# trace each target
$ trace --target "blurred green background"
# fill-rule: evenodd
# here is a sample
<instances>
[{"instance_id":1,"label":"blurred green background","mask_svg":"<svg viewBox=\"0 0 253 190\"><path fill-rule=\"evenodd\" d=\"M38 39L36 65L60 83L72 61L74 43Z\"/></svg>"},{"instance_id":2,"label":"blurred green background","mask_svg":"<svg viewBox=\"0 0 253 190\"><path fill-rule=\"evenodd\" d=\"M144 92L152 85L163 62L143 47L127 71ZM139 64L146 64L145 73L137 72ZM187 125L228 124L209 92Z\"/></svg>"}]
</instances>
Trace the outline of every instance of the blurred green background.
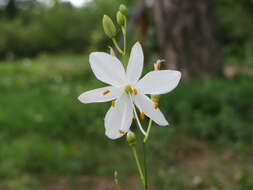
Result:
<instances>
[{"instance_id":1,"label":"blurred green background","mask_svg":"<svg viewBox=\"0 0 253 190\"><path fill-rule=\"evenodd\" d=\"M104 135L103 118L111 103L83 105L76 98L84 91L104 86L101 82L97 81L89 66L88 56L91 51L108 51L108 45L113 46L103 32L101 22L104 14L108 14L113 18L120 4L125 3L129 8L129 25L133 27L129 33L129 48L137 40L141 40L146 53L145 61L146 65L145 72L152 70L152 63L158 58L162 58L162 51L157 39L158 32L156 27L151 0L148 8L142 10L140 0L92 0L76 7L71 2L51 0L44 1L26 0L1 0L0 5L0 190L71 190L92 189L103 190L116 189L113 180L114 170L118 171L124 189L140 189L136 168L129 148L124 138L112 141ZM149 159L150 177L152 189L189 190L253 190L252 158L253 132L253 14L253 0L216 0L213 11L216 16L215 28L218 34L217 40L222 58L222 74L213 75L199 72L197 76L185 77L174 91L161 97L161 109L171 124L168 128L153 126L149 144Z\"/></svg>"}]
</instances>

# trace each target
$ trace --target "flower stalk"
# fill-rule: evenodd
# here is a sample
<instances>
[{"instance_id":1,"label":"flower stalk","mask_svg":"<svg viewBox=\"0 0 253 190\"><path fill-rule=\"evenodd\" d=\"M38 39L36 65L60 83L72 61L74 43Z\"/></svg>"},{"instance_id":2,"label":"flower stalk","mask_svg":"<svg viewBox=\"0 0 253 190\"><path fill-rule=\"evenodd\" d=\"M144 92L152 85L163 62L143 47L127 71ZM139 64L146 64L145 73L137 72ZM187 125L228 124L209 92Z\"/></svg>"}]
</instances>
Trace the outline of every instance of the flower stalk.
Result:
<instances>
[{"instance_id":1,"label":"flower stalk","mask_svg":"<svg viewBox=\"0 0 253 190\"><path fill-rule=\"evenodd\" d=\"M131 149L136 163L137 167L140 177L142 183L145 188L146 184L145 178L143 174L142 168L140 162L137 151L135 146L131 146Z\"/></svg>"},{"instance_id":2,"label":"flower stalk","mask_svg":"<svg viewBox=\"0 0 253 190\"><path fill-rule=\"evenodd\" d=\"M115 37L113 37L112 40L115 47L118 51L120 54L124 55L124 52L123 51L119 46Z\"/></svg>"},{"instance_id":3,"label":"flower stalk","mask_svg":"<svg viewBox=\"0 0 253 190\"><path fill-rule=\"evenodd\" d=\"M145 181L144 188L146 190L148 190L148 175L147 160L147 154L146 156L147 152L147 148L146 143L143 142L142 145L143 143L143 155L144 169L144 177Z\"/></svg>"}]
</instances>

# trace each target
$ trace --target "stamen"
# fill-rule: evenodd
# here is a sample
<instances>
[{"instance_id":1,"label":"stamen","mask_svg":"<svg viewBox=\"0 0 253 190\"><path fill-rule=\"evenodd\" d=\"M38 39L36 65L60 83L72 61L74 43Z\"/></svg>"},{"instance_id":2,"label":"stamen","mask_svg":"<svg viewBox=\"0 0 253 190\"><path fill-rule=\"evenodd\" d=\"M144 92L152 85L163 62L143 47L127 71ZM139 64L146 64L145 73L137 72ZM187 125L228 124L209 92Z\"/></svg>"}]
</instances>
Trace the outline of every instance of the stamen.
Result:
<instances>
[{"instance_id":1,"label":"stamen","mask_svg":"<svg viewBox=\"0 0 253 190\"><path fill-rule=\"evenodd\" d=\"M135 96L136 95L138 94L138 91L135 87L133 91Z\"/></svg>"},{"instance_id":2,"label":"stamen","mask_svg":"<svg viewBox=\"0 0 253 190\"><path fill-rule=\"evenodd\" d=\"M115 107L115 103L116 103L114 99L112 102L112 107Z\"/></svg>"},{"instance_id":3,"label":"stamen","mask_svg":"<svg viewBox=\"0 0 253 190\"><path fill-rule=\"evenodd\" d=\"M140 117L143 121L145 119L145 115L144 112L140 112Z\"/></svg>"},{"instance_id":4,"label":"stamen","mask_svg":"<svg viewBox=\"0 0 253 190\"><path fill-rule=\"evenodd\" d=\"M155 63L154 66L154 70L160 70L161 66L160 63Z\"/></svg>"},{"instance_id":5,"label":"stamen","mask_svg":"<svg viewBox=\"0 0 253 190\"><path fill-rule=\"evenodd\" d=\"M160 59L155 62L157 63L154 63L154 70L160 70L161 68L161 63L165 62L165 60L160 60Z\"/></svg>"},{"instance_id":6,"label":"stamen","mask_svg":"<svg viewBox=\"0 0 253 190\"><path fill-rule=\"evenodd\" d=\"M159 106L159 102L153 101L154 107L156 110Z\"/></svg>"},{"instance_id":7,"label":"stamen","mask_svg":"<svg viewBox=\"0 0 253 190\"><path fill-rule=\"evenodd\" d=\"M105 95L111 92L109 91L111 90L105 90L105 92L104 90L102 94Z\"/></svg>"},{"instance_id":8,"label":"stamen","mask_svg":"<svg viewBox=\"0 0 253 190\"><path fill-rule=\"evenodd\" d=\"M121 134L125 134L125 131L123 130L119 130L120 135Z\"/></svg>"},{"instance_id":9,"label":"stamen","mask_svg":"<svg viewBox=\"0 0 253 190\"><path fill-rule=\"evenodd\" d=\"M131 95L130 94L131 103L132 101L132 106L134 111L134 115L138 125L140 129L144 136L148 135L147 134L145 130L143 128L139 120L135 107L133 103L133 100Z\"/></svg>"}]
</instances>

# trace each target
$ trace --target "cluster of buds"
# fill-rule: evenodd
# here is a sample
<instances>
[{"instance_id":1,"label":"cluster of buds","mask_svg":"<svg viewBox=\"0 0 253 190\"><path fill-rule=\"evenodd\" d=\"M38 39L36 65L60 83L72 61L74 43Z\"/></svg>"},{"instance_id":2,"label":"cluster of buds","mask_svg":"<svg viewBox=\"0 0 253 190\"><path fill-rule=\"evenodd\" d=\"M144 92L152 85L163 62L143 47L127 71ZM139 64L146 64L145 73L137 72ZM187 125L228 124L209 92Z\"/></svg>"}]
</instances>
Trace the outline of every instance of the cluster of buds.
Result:
<instances>
[{"instance_id":1,"label":"cluster of buds","mask_svg":"<svg viewBox=\"0 0 253 190\"><path fill-rule=\"evenodd\" d=\"M126 22L126 16L128 11L125 5L121 4L118 11L116 16L117 22L120 26L124 26Z\"/></svg>"},{"instance_id":2,"label":"cluster of buds","mask_svg":"<svg viewBox=\"0 0 253 190\"><path fill-rule=\"evenodd\" d=\"M106 35L110 38L115 38L117 33L116 28L113 21L112 20L108 15L105 15L104 14L102 24L103 22L103 28ZM126 23L126 16L128 11L125 5L121 4L117 13L116 16L117 23L121 26L124 27Z\"/></svg>"}]
</instances>

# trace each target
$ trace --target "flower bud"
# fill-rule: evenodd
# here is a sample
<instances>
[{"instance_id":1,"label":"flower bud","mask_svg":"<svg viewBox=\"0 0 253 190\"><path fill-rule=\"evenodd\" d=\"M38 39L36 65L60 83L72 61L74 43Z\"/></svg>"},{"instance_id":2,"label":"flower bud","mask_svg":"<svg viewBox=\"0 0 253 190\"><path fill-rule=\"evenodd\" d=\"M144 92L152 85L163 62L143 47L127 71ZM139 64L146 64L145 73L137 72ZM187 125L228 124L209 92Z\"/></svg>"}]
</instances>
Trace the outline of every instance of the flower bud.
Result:
<instances>
[{"instance_id":1,"label":"flower bud","mask_svg":"<svg viewBox=\"0 0 253 190\"><path fill-rule=\"evenodd\" d=\"M114 24L112 20L109 16L105 15L104 14L103 21L103 28L106 35L110 38L114 38L116 35L116 29Z\"/></svg>"},{"instance_id":2,"label":"flower bud","mask_svg":"<svg viewBox=\"0 0 253 190\"><path fill-rule=\"evenodd\" d=\"M117 23L122 26L124 26L125 22L125 16L119 11L118 11L116 16L117 20Z\"/></svg>"},{"instance_id":3,"label":"flower bud","mask_svg":"<svg viewBox=\"0 0 253 190\"><path fill-rule=\"evenodd\" d=\"M126 6L123 4L121 4L119 8L120 12L124 15L127 15L128 10Z\"/></svg>"},{"instance_id":4,"label":"flower bud","mask_svg":"<svg viewBox=\"0 0 253 190\"><path fill-rule=\"evenodd\" d=\"M134 146L136 143L136 137L134 133L134 131L133 133L130 129L129 132L127 134L127 142L128 142L130 146Z\"/></svg>"}]
</instances>

